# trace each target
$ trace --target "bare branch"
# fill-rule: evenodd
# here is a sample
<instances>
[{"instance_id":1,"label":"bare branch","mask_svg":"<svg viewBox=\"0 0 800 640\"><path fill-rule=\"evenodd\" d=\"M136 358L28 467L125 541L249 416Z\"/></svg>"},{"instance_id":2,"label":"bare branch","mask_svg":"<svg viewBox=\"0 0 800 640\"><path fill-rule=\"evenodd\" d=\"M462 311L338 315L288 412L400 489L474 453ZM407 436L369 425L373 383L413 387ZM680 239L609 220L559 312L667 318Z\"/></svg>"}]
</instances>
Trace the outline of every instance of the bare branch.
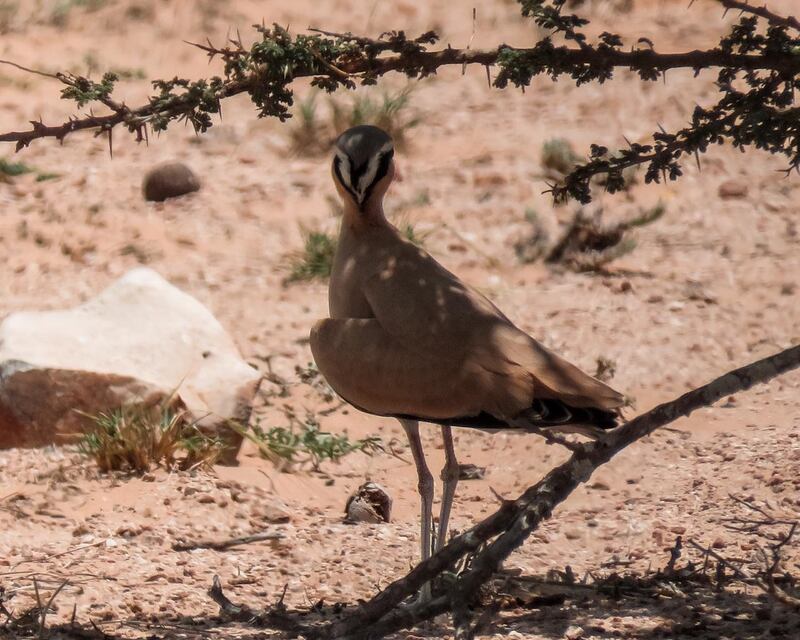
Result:
<instances>
[{"instance_id":1,"label":"bare branch","mask_svg":"<svg viewBox=\"0 0 800 640\"><path fill-rule=\"evenodd\" d=\"M733 9L741 11L743 13L749 13L766 19L770 25L784 26L793 28L800 31L800 20L792 16L784 17L769 11L766 6L758 7L749 4L748 2L739 0L717 0L727 9Z\"/></svg>"},{"instance_id":2,"label":"bare branch","mask_svg":"<svg viewBox=\"0 0 800 640\"><path fill-rule=\"evenodd\" d=\"M60 80L58 75L26 67L18 64L14 62L0 59L0 64L3 64L11 66L23 71L29 73L58 80Z\"/></svg>"}]
</instances>

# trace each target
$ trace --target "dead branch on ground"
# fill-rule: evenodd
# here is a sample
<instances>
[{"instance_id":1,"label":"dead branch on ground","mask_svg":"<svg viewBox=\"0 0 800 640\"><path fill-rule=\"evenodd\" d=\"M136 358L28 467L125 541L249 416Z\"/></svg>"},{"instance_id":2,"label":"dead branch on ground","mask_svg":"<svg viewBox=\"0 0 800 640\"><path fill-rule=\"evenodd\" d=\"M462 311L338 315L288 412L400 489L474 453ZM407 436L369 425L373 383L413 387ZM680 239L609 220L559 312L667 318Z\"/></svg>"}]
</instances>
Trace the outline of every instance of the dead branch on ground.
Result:
<instances>
[{"instance_id":1,"label":"dead branch on ground","mask_svg":"<svg viewBox=\"0 0 800 640\"><path fill-rule=\"evenodd\" d=\"M215 540L184 541L177 541L171 545L174 551L189 551L197 549L210 549L219 551L226 550L232 547L253 543L265 541L275 542L285 537L283 533L276 531L238 537L219 541Z\"/></svg>"}]
</instances>

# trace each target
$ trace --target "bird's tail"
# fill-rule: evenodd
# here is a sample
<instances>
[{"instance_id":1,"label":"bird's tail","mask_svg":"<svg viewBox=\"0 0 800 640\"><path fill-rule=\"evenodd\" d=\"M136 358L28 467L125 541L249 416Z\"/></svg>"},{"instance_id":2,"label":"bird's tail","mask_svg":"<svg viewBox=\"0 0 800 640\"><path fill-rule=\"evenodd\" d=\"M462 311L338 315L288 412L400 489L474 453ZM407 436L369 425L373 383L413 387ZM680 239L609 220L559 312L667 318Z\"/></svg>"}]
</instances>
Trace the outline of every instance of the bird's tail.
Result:
<instances>
[{"instance_id":1,"label":"bird's tail","mask_svg":"<svg viewBox=\"0 0 800 640\"><path fill-rule=\"evenodd\" d=\"M590 407L575 407L556 399L536 399L530 407L515 417L514 425L532 431L546 431L562 433L577 433L595 439L599 438L603 432L615 428L619 423L620 416L618 412Z\"/></svg>"}]
</instances>

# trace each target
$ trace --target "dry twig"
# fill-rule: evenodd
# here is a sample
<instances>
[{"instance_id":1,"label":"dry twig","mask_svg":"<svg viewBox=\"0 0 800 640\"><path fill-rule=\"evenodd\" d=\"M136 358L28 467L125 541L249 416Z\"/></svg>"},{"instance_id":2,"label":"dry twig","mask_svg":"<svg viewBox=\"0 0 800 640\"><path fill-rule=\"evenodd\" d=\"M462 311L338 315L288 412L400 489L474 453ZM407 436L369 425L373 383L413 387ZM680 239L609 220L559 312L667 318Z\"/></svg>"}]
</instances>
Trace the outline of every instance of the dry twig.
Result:
<instances>
[{"instance_id":1,"label":"dry twig","mask_svg":"<svg viewBox=\"0 0 800 640\"><path fill-rule=\"evenodd\" d=\"M268 541L273 542L284 538L285 534L275 531L262 533L219 541L211 540L188 542L174 542L171 548L175 551L188 551L198 549L210 549L219 551L223 551L233 547L257 542Z\"/></svg>"}]
</instances>

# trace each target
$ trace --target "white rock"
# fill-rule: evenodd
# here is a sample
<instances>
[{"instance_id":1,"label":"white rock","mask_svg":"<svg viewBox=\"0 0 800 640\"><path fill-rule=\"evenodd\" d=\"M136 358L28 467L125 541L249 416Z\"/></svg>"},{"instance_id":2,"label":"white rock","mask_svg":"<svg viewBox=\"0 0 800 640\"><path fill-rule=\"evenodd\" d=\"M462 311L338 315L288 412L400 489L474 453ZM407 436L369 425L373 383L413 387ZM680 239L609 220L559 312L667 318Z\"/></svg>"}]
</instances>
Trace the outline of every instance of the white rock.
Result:
<instances>
[{"instance_id":1,"label":"white rock","mask_svg":"<svg viewBox=\"0 0 800 640\"><path fill-rule=\"evenodd\" d=\"M93 414L134 402L155 403L175 392L207 431L219 431L237 452L242 438L223 425L228 418L247 422L261 374L243 361L233 340L206 307L149 269L141 268L131 271L93 299L75 308L57 311L13 313L0 324L0 448L43 445L73 439L82 429L86 421L77 411Z\"/></svg>"}]
</instances>

